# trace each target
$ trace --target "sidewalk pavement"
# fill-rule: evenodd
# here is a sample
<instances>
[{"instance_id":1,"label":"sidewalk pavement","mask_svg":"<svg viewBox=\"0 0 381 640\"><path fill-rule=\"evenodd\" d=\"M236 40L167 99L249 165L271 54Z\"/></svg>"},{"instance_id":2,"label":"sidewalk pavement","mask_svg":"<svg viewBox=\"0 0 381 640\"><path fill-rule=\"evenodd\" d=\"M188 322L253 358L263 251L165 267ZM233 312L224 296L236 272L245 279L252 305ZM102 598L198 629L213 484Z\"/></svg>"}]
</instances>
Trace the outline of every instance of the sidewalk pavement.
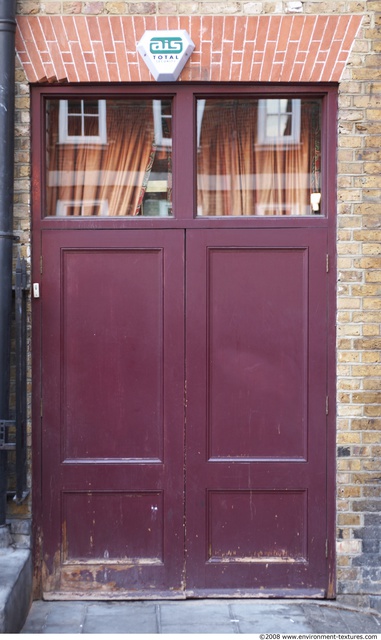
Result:
<instances>
[{"instance_id":1,"label":"sidewalk pavement","mask_svg":"<svg viewBox=\"0 0 381 640\"><path fill-rule=\"evenodd\" d=\"M279 600L213 599L209 600L151 601L58 601L52 602L34 601L21 634L51 633L130 634L142 633L149 634L207 634L265 633L276 634L309 634L313 633L326 634L334 633L347 634L381 634L381 616L374 610L356 610L343 607L336 603L312 600Z\"/></svg>"}]
</instances>

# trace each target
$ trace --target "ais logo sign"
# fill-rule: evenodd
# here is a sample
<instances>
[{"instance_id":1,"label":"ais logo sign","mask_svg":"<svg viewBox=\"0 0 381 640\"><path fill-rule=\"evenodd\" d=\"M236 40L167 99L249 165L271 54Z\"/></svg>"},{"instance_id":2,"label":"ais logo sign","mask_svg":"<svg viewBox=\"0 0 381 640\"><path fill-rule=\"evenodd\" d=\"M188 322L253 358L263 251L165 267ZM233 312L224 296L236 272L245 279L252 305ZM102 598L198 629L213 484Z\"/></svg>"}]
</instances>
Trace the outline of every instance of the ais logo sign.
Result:
<instances>
[{"instance_id":1,"label":"ais logo sign","mask_svg":"<svg viewBox=\"0 0 381 640\"><path fill-rule=\"evenodd\" d=\"M146 31L137 46L137 49L152 74L157 81L176 81L194 49L194 44L185 30L178 31Z\"/></svg>"},{"instance_id":2,"label":"ais logo sign","mask_svg":"<svg viewBox=\"0 0 381 640\"><path fill-rule=\"evenodd\" d=\"M183 43L182 38L178 37L158 37L156 36L150 39L150 51L153 56L158 55L156 56L164 55L168 56L179 55L183 50Z\"/></svg>"}]
</instances>

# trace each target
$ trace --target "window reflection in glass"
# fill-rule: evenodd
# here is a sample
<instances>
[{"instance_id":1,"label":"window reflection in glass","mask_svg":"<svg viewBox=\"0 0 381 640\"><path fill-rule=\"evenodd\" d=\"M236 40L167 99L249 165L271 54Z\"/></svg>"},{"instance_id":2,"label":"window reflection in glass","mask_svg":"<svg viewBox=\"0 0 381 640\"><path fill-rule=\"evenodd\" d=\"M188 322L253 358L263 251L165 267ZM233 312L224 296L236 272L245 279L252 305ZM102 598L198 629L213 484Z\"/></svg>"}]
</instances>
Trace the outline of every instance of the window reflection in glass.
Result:
<instances>
[{"instance_id":1,"label":"window reflection in glass","mask_svg":"<svg viewBox=\"0 0 381 640\"><path fill-rule=\"evenodd\" d=\"M245 99L213 99L198 101L200 106L197 110L197 215L202 216L279 216L288 215L302 216L319 214L321 209L321 102L316 99Z\"/></svg>"},{"instance_id":2,"label":"window reflection in glass","mask_svg":"<svg viewBox=\"0 0 381 640\"><path fill-rule=\"evenodd\" d=\"M172 171L171 100L131 99L97 100L84 98L67 100L57 99L48 100L46 110L47 159L46 214L60 217L123 216L172 216Z\"/></svg>"},{"instance_id":3,"label":"window reflection in glass","mask_svg":"<svg viewBox=\"0 0 381 640\"><path fill-rule=\"evenodd\" d=\"M59 107L59 139L60 143L71 143L69 142L87 143L91 142L98 143L106 143L106 113L104 100L74 100L61 100Z\"/></svg>"},{"instance_id":4,"label":"window reflection in glass","mask_svg":"<svg viewBox=\"0 0 381 640\"><path fill-rule=\"evenodd\" d=\"M300 144L300 127L301 115L300 111L301 103L301 99L260 99L258 102L258 144L268 144L275 143L280 144L289 143Z\"/></svg>"}]
</instances>

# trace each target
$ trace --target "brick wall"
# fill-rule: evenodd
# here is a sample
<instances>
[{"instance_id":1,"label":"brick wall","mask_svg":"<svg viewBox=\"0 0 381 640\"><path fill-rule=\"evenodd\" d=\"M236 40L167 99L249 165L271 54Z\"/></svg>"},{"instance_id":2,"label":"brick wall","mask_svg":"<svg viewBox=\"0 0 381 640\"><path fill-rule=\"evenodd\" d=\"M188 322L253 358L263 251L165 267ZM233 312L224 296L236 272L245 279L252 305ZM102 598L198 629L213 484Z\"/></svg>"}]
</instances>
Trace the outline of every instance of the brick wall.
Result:
<instances>
[{"instance_id":1,"label":"brick wall","mask_svg":"<svg viewBox=\"0 0 381 640\"><path fill-rule=\"evenodd\" d=\"M362 15L362 24L354 43L339 85L338 166L338 203L337 368L337 545L338 591L342 599L377 606L381 587L380 541L381 537L381 339L380 331L381 309L381 68L381 1L364 0L247 2L243 1L211 2L196 1L146 2L46 0L41 2L30 0L16 4L19 16L41 15L132 16L239 16L345 14ZM22 253L29 257L29 188L29 162L30 146L28 82L18 61L16 95L16 151L15 230L20 231Z\"/></svg>"},{"instance_id":2,"label":"brick wall","mask_svg":"<svg viewBox=\"0 0 381 640\"><path fill-rule=\"evenodd\" d=\"M381 2L368 2L363 26L356 41L339 89L340 97L338 165L338 363L337 430L338 452L337 464L338 508L338 584L340 593L381 593L380 541L381 537L381 433L381 351L380 325L381 315L381 203L380 138L381 128L381 33L379 27L381 19ZM375 605L378 598L372 598L371 603Z\"/></svg>"},{"instance_id":3,"label":"brick wall","mask_svg":"<svg viewBox=\"0 0 381 640\"><path fill-rule=\"evenodd\" d=\"M362 17L346 15L331 15L189 16L87 16L63 16L19 17L16 41L18 54L29 82L129 82L152 81L152 76L135 47L147 29L187 29L195 45L195 50L179 77L181 81L319 82L336 82L340 79Z\"/></svg>"}]
</instances>

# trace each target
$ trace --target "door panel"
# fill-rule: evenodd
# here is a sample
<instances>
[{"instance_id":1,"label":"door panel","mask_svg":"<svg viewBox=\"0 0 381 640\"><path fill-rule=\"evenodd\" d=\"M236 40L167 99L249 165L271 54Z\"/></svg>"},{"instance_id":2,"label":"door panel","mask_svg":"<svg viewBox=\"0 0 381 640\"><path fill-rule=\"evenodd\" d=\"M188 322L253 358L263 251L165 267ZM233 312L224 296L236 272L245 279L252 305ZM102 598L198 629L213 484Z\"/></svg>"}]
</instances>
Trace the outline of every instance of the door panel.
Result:
<instances>
[{"instance_id":1,"label":"door panel","mask_svg":"<svg viewBox=\"0 0 381 640\"><path fill-rule=\"evenodd\" d=\"M62 417L65 458L94 458L163 459L163 382L161 374L163 359L162 349L163 341L162 275L163 259L162 249L71 249L63 250L61 257L62 279L62 320L63 334L62 379L65 412ZM102 437L102 429L94 439L95 423L107 427ZM108 390L105 394L105 382Z\"/></svg>"},{"instance_id":2,"label":"door panel","mask_svg":"<svg viewBox=\"0 0 381 640\"><path fill-rule=\"evenodd\" d=\"M321 506L325 503L326 481L325 441L326 437L326 234L324 230L283 230L189 231L187 238L187 467L187 588L196 595L220 590L304 590L323 595L326 585L325 541L327 533L326 516Z\"/></svg>"},{"instance_id":3,"label":"door panel","mask_svg":"<svg viewBox=\"0 0 381 640\"><path fill-rule=\"evenodd\" d=\"M45 594L76 591L111 594L176 591L182 588L184 555L183 526L183 372L184 368L183 327L183 231L167 232L63 231L43 232L42 327L43 370L42 375L43 428L44 584Z\"/></svg>"},{"instance_id":4,"label":"door panel","mask_svg":"<svg viewBox=\"0 0 381 640\"><path fill-rule=\"evenodd\" d=\"M306 446L305 431L307 404L306 400L307 346L307 311L308 296L307 249L227 247L208 247L207 272L209 291L207 300L208 378L208 410L209 458L282 457L305 458Z\"/></svg>"}]
</instances>

